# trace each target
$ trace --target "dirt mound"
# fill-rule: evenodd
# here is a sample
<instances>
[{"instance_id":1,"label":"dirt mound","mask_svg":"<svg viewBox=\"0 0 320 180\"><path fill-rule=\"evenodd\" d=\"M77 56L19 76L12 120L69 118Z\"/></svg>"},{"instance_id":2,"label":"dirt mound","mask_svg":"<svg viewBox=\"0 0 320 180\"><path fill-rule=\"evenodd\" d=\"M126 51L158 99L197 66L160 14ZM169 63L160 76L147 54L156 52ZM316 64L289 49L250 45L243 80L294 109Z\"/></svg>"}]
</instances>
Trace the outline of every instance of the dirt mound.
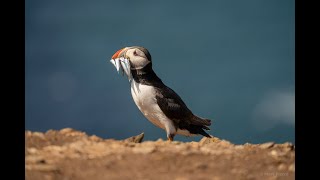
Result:
<instances>
[{"instance_id":1,"label":"dirt mound","mask_svg":"<svg viewBox=\"0 0 320 180\"><path fill-rule=\"evenodd\" d=\"M270 142L262 144L253 144L235 145L227 141L216 138L204 138L199 142L181 142L175 141L170 143L161 139L154 141L147 141L141 142L143 138L143 134L121 141L110 139L103 139L96 136L89 136L83 132L78 131L68 128L58 131L50 130L45 133L25 131L25 143L26 180L85 180L92 179L96 180L109 179L163 179L184 180L199 179L203 180L224 179L294 179L295 169L295 148L291 143L277 144Z\"/></svg>"}]
</instances>

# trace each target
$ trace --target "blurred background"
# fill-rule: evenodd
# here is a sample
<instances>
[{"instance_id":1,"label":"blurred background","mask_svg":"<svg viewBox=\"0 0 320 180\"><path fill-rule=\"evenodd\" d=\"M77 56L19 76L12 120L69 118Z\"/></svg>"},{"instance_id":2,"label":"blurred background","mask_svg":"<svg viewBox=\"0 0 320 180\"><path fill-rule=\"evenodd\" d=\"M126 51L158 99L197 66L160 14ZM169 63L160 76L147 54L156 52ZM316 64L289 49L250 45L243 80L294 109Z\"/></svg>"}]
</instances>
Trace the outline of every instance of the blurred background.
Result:
<instances>
[{"instance_id":1,"label":"blurred background","mask_svg":"<svg viewBox=\"0 0 320 180\"><path fill-rule=\"evenodd\" d=\"M214 120L209 133L215 136L236 143L261 143L267 141L284 142L289 141L294 143L295 113L295 42L294 0L249 0L239 1L235 0L191 1L125 1L121 0L113 1L98 0L92 1L79 0L75 2L70 0L25 0L25 129L35 131L44 131L69 127L105 138L123 139L144 132L146 140L166 139L166 133L149 122L136 107L131 96L130 87L127 79L117 74L116 70L109 60L114 53L121 48L136 45L146 47L152 55L154 70L165 83L179 94L194 114ZM177 135L175 140L186 141L198 141L201 137L188 138Z\"/></svg>"}]
</instances>

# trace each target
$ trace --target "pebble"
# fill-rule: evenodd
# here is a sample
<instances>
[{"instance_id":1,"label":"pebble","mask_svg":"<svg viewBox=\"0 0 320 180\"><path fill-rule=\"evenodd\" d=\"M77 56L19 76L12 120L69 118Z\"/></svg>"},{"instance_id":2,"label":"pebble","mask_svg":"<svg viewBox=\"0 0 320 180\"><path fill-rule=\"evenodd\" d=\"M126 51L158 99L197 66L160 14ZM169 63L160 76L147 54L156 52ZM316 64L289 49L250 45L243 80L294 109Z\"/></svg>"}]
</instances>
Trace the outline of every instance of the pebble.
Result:
<instances>
[{"instance_id":1,"label":"pebble","mask_svg":"<svg viewBox=\"0 0 320 180\"><path fill-rule=\"evenodd\" d=\"M144 137L144 133L143 133L139 134L140 135L130 137L124 140L124 142L130 142L137 143L141 143Z\"/></svg>"},{"instance_id":2,"label":"pebble","mask_svg":"<svg viewBox=\"0 0 320 180\"><path fill-rule=\"evenodd\" d=\"M273 156L278 156L278 152L275 150L273 150L269 153Z\"/></svg>"},{"instance_id":3,"label":"pebble","mask_svg":"<svg viewBox=\"0 0 320 180\"><path fill-rule=\"evenodd\" d=\"M164 140L160 138L155 141L157 142L164 142Z\"/></svg>"}]
</instances>

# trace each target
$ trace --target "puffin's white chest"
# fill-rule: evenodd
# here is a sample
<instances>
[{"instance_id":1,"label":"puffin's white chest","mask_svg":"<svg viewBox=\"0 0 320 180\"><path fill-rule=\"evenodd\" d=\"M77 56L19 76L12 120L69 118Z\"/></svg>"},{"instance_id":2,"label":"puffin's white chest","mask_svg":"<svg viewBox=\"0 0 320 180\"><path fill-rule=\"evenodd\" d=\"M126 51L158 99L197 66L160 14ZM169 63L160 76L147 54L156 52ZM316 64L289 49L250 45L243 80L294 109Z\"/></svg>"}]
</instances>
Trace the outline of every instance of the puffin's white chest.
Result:
<instances>
[{"instance_id":1,"label":"puffin's white chest","mask_svg":"<svg viewBox=\"0 0 320 180\"><path fill-rule=\"evenodd\" d=\"M133 80L132 79L131 86L131 92L135 103L139 109L150 122L159 127L166 130L167 134L175 134L175 133L187 136L193 135L188 132L190 131L178 129L175 128L172 121L168 118L165 115L157 103L156 96L156 91L153 86L150 86L137 83Z\"/></svg>"},{"instance_id":2,"label":"puffin's white chest","mask_svg":"<svg viewBox=\"0 0 320 180\"><path fill-rule=\"evenodd\" d=\"M133 80L131 83L131 93L135 103L139 109L149 121L150 121L155 125L159 127L164 129L165 125L168 120L167 118L161 110L157 103L156 97L156 93L154 87L137 83Z\"/></svg>"}]
</instances>

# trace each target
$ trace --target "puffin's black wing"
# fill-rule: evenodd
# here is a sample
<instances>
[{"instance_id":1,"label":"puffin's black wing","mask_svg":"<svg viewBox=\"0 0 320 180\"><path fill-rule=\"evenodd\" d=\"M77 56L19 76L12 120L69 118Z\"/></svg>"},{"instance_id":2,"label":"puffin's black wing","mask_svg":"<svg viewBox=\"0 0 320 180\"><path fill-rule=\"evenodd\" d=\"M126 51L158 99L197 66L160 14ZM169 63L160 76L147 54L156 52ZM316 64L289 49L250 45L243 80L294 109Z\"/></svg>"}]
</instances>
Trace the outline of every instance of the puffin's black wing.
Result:
<instances>
[{"instance_id":1,"label":"puffin's black wing","mask_svg":"<svg viewBox=\"0 0 320 180\"><path fill-rule=\"evenodd\" d=\"M158 88L157 87L156 98L157 102L160 108L169 119L173 120L173 122L177 125L182 121L187 121L192 118L193 114L192 113L185 104L182 100L179 95L174 92L173 90L168 87L164 85L164 87Z\"/></svg>"},{"instance_id":2,"label":"puffin's black wing","mask_svg":"<svg viewBox=\"0 0 320 180\"><path fill-rule=\"evenodd\" d=\"M196 134L201 134L205 136L210 137L203 129L205 129L210 130L208 129L210 128L206 127L211 125L211 121L207 119L203 119L196 116L191 112L182 100L179 95L174 92L173 90L168 87L164 85L164 87L158 88L157 87L156 95L156 99L158 104L160 108L168 118L172 120L176 127L178 127L181 129L185 129L189 130L189 132Z\"/></svg>"}]
</instances>

